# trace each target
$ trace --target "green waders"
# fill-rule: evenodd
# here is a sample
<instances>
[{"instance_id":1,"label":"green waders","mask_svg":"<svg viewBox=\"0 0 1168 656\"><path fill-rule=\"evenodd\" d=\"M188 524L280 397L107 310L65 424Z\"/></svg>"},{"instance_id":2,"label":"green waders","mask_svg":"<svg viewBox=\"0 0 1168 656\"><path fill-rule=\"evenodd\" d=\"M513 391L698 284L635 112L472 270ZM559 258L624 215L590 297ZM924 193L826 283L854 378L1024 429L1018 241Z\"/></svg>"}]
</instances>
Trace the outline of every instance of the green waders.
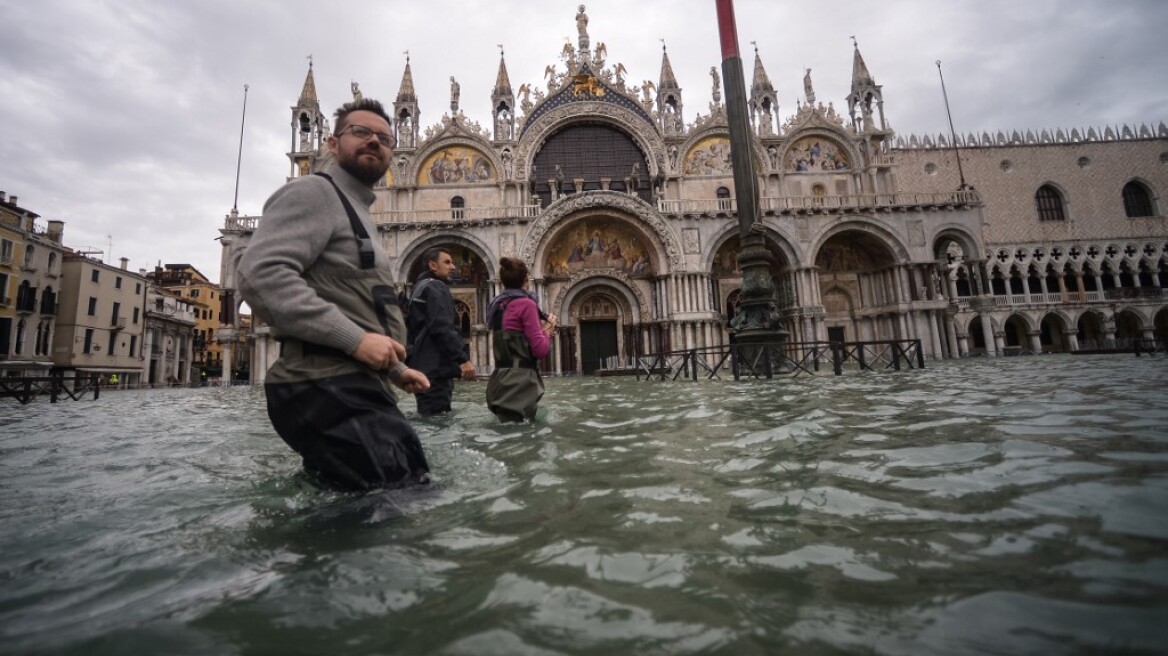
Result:
<instances>
[{"instance_id":1,"label":"green waders","mask_svg":"<svg viewBox=\"0 0 1168 656\"><path fill-rule=\"evenodd\" d=\"M488 381L486 396L488 408L501 420L507 422L520 422L534 419L539 402L545 391L544 383L538 369L538 362L532 357L528 341L522 332L495 330L492 334L495 368Z\"/></svg>"},{"instance_id":2,"label":"green waders","mask_svg":"<svg viewBox=\"0 0 1168 656\"><path fill-rule=\"evenodd\" d=\"M387 374L371 369L337 349L287 338L282 344L281 355L269 371L265 383L268 413L276 431L303 459L304 468L327 486L350 490L397 487L429 481L429 467L416 432L399 410ZM405 345L406 329L389 272L373 267L373 252L363 250L361 269L313 266L303 273L304 280L323 299L337 306L344 314L366 331L385 334ZM357 237L368 241L368 236L342 195Z\"/></svg>"}]
</instances>

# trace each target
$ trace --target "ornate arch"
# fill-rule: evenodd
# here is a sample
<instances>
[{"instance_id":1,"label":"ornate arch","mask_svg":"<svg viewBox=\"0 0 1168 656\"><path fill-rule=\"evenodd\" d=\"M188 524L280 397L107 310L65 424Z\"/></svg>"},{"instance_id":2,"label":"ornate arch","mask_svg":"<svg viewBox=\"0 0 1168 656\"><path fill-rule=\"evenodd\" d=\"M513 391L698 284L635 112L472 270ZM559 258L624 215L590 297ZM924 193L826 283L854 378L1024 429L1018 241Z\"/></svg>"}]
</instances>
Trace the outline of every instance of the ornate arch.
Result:
<instances>
[{"instance_id":1,"label":"ornate arch","mask_svg":"<svg viewBox=\"0 0 1168 656\"><path fill-rule=\"evenodd\" d=\"M855 231L862 232L879 240L887 246L898 263L906 263L911 262L908 250L903 241L894 234L887 228L866 217L851 216L847 217L833 225L816 237L808 251L814 262L814 256L818 254L828 240L844 232Z\"/></svg>"},{"instance_id":2,"label":"ornate arch","mask_svg":"<svg viewBox=\"0 0 1168 656\"><path fill-rule=\"evenodd\" d=\"M970 234L965 227L957 224L943 224L936 227L936 231L932 241L933 246L932 251L934 258L938 260L947 259L947 254L940 251L941 244L946 241L952 241L958 243L964 251L967 259L975 258L982 250L975 236Z\"/></svg>"},{"instance_id":3,"label":"ornate arch","mask_svg":"<svg viewBox=\"0 0 1168 656\"><path fill-rule=\"evenodd\" d=\"M460 230L429 233L407 245L398 259L395 280L401 283L406 283L410 268L414 260L422 255L426 249L436 245L452 243L472 249L477 253L487 267L488 275L491 279L497 279L497 259L491 249L477 237L469 233Z\"/></svg>"},{"instance_id":4,"label":"ornate arch","mask_svg":"<svg viewBox=\"0 0 1168 656\"><path fill-rule=\"evenodd\" d=\"M614 270L601 273L592 272L588 273L581 272L572 276L555 297L552 304L553 310L569 316L571 305L579 296L598 288L614 290L630 313L630 322L636 324L647 321L650 315L649 310L650 306L642 291L621 271Z\"/></svg>"},{"instance_id":5,"label":"ornate arch","mask_svg":"<svg viewBox=\"0 0 1168 656\"><path fill-rule=\"evenodd\" d=\"M609 191L588 191L564 197L551 204L530 227L518 252L524 261L535 264L538 274L542 277L542 265L538 257L547 246L545 238L551 228L565 219L587 210L597 210L616 211L635 218L647 227L651 235L655 236L668 257L670 270L675 271L682 269L682 251L678 239L659 214L648 204L629 194Z\"/></svg>"},{"instance_id":6,"label":"ornate arch","mask_svg":"<svg viewBox=\"0 0 1168 656\"><path fill-rule=\"evenodd\" d=\"M792 241L789 237L770 225L764 223L763 233L767 240L775 244L787 259L787 265L791 268L800 268L807 265L802 260L800 252L792 246ZM704 256L704 271L712 271L714 266L714 260L718 252L729 240L740 236L738 224L734 223L725 228L721 234L715 237L708 251Z\"/></svg>"},{"instance_id":7,"label":"ornate arch","mask_svg":"<svg viewBox=\"0 0 1168 656\"><path fill-rule=\"evenodd\" d=\"M647 173L650 179L656 178L665 168L665 143L656 126L645 122L644 118L632 110L612 103L590 101L569 103L538 116L534 122L524 127L524 132L515 154L515 179L525 179L535 156L548 138L554 133L575 123L584 122L598 123L615 127L629 134L645 156L649 169Z\"/></svg>"}]
</instances>

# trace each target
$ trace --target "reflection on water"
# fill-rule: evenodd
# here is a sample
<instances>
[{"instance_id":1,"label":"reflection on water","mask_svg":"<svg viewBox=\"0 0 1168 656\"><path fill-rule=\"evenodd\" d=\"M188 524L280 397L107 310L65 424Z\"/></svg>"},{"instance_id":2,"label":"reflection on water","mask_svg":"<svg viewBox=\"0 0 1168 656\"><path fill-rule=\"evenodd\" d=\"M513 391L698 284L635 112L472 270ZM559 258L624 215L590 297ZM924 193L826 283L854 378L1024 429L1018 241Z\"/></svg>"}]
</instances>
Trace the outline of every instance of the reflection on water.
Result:
<instances>
[{"instance_id":1,"label":"reflection on water","mask_svg":"<svg viewBox=\"0 0 1168 656\"><path fill-rule=\"evenodd\" d=\"M1168 365L1164 358L1048 356L936 364L922 372L745 383L639 383L630 379L549 379L545 424L497 425L482 403L485 383L462 384L456 390L456 416L417 421L439 484L429 489L349 496L315 490L298 473L298 460L271 434L259 388L109 392L96 401L0 405L0 652L99 654L150 653L437 653L446 654L805 653L910 654L1163 653L1168 637Z\"/></svg>"}]
</instances>

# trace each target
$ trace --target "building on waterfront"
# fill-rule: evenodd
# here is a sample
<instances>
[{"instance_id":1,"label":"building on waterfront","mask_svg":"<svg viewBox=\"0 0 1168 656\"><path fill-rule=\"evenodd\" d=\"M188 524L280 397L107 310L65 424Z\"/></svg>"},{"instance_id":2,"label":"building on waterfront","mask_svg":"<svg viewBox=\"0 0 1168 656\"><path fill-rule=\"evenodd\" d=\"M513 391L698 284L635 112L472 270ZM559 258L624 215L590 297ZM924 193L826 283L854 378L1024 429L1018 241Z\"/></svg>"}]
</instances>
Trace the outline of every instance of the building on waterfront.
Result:
<instances>
[{"instance_id":1,"label":"building on waterfront","mask_svg":"<svg viewBox=\"0 0 1168 656\"><path fill-rule=\"evenodd\" d=\"M145 339L143 350L145 369L142 376L143 383L153 386L186 386L199 379L200 373L194 362L194 343L202 306L173 292L151 284L147 290L145 317Z\"/></svg>"},{"instance_id":2,"label":"building on waterfront","mask_svg":"<svg viewBox=\"0 0 1168 656\"><path fill-rule=\"evenodd\" d=\"M145 276L128 270L128 260L122 257L118 268L80 252L68 252L63 257L60 280L61 284L55 330L52 339L52 360L53 366L67 373L97 373L109 376L120 385L136 386L142 383L142 349L145 324L144 312L147 283Z\"/></svg>"},{"instance_id":3,"label":"building on waterfront","mask_svg":"<svg viewBox=\"0 0 1168 656\"><path fill-rule=\"evenodd\" d=\"M237 339L238 331L234 326L236 322L232 317L224 316L224 290L222 286L213 282L197 269L188 263L160 265L146 276L160 288L172 293L188 302L195 310L196 322L193 345L193 365L198 371L199 379L213 381L225 377L224 360L232 363L229 369L238 369L238 348L232 348L233 340ZM227 333L219 334L221 329L228 329Z\"/></svg>"},{"instance_id":4,"label":"building on waterfront","mask_svg":"<svg viewBox=\"0 0 1168 656\"><path fill-rule=\"evenodd\" d=\"M19 206L17 197L0 192L0 361L8 374L44 375L52 366L51 351L58 307L57 299L61 285L61 265L67 249L62 245L63 221L48 221L46 228L36 224L39 215Z\"/></svg>"},{"instance_id":5,"label":"building on waterfront","mask_svg":"<svg viewBox=\"0 0 1168 656\"><path fill-rule=\"evenodd\" d=\"M937 358L1110 348L1135 340L1168 341L1168 204L1168 126L1147 126L970 135L956 137L897 135L889 126L898 99L886 98L857 46L852 52L851 88L838 104L817 99L809 70L795 108L784 112L757 50L748 84L753 156L761 194L756 228L768 241L782 320L793 341L920 339L926 356ZM552 353L542 364L549 373L582 373L647 352L725 345L740 293L739 241L727 119L716 67L703 94L684 93L665 51L655 78L636 85L578 19L579 42L567 45L540 84L512 85L502 55L490 100L491 122L485 127L464 115L456 89L441 121L423 130L409 60L392 106L398 146L372 209L396 279L408 285L422 269L421 254L432 246L447 248L460 267L453 291L464 338L480 372L492 369L484 318L486 303L499 290L497 258L516 255L527 261L543 308L562 317ZM292 113L291 178L304 176L328 164L329 123L319 104L311 65ZM231 214L222 231L225 294L234 289L234 266L259 218ZM254 381L275 358L276 345L256 327ZM709 111L685 117L683 97Z\"/></svg>"}]
</instances>

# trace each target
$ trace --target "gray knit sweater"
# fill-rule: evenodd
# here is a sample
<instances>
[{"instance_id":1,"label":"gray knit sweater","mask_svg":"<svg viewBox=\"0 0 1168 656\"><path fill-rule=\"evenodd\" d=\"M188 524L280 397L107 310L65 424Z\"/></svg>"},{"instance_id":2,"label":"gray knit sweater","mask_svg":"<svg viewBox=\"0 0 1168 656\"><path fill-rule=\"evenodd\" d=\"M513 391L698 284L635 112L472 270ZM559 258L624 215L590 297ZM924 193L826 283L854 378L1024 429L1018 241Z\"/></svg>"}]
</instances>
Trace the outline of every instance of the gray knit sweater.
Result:
<instances>
[{"instance_id":1,"label":"gray knit sweater","mask_svg":"<svg viewBox=\"0 0 1168 656\"><path fill-rule=\"evenodd\" d=\"M327 180L314 174L293 180L276 191L265 204L262 218L237 267L239 291L257 316L269 324L275 338L289 337L335 348L351 354L357 347L365 331L341 312L336 306L320 298L302 277L302 273L315 266L359 269L358 248L349 220L334 190ZM376 268L388 269L388 259L377 238L378 232L367 211L375 199L373 190L336 165L330 165L324 170L346 194L372 238Z\"/></svg>"}]
</instances>

